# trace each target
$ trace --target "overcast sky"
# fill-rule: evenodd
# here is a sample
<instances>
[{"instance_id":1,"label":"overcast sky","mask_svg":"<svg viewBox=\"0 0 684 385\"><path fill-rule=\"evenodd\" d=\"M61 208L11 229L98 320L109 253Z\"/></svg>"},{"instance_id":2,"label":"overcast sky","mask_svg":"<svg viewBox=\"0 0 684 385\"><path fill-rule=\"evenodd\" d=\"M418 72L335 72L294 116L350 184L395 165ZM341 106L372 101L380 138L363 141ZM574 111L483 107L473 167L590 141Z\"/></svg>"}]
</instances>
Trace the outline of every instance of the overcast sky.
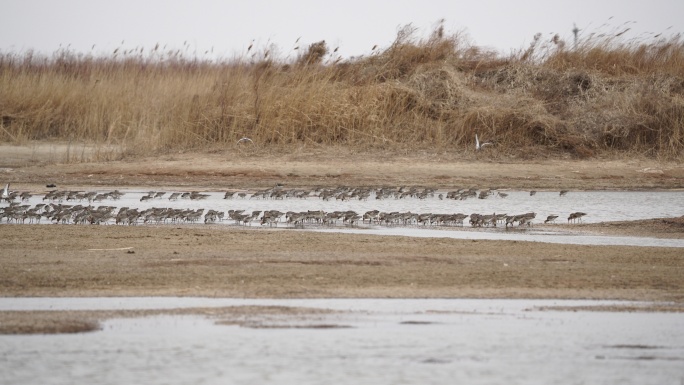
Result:
<instances>
[{"instance_id":1,"label":"overcast sky","mask_svg":"<svg viewBox=\"0 0 684 385\"><path fill-rule=\"evenodd\" d=\"M626 37L648 38L647 33L672 35L684 31L684 0L565 0L561 1L535 0L517 1L511 0L467 1L445 0L405 0L389 1L363 0L325 1L301 0L297 1L141 0L98 1L94 0L3 0L0 27L0 51L21 53L31 49L48 54L67 46L74 52L109 54L116 48L128 49L136 47L152 48L158 43L168 48L182 49L187 41L189 54L204 55L204 51L213 51L214 56L227 58L244 53L253 40L258 48L273 44L279 47L281 58L294 53L295 41L301 37L299 45L303 46L324 39L330 48L339 47L339 53L345 57L370 53L373 46L386 47L394 40L398 27L410 23L426 36L442 18L447 32L465 31L472 43L507 53L527 46L536 32L547 34L557 33L571 42L574 22L580 30L580 36L598 31L609 32L631 27Z\"/></svg>"}]
</instances>

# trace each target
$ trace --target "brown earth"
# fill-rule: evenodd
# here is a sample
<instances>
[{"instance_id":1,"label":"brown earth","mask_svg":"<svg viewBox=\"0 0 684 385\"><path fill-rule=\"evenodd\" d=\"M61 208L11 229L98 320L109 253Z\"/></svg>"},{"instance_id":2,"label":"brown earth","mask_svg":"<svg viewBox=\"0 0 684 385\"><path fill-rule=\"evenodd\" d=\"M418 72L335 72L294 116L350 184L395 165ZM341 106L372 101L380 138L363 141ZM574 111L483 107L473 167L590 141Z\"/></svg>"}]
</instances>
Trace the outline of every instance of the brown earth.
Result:
<instances>
[{"instance_id":1,"label":"brown earth","mask_svg":"<svg viewBox=\"0 0 684 385\"><path fill-rule=\"evenodd\" d=\"M200 225L136 226L0 225L0 296L201 296L290 298L294 297L491 298L548 298L625 299L684 303L684 254L677 248L560 245L531 242L434 239L368 235L328 234L289 229L237 229L225 226ZM43 191L46 183L56 183L61 190L79 187L191 187L198 190L265 187L280 183L290 187L353 185L416 185L442 188L463 187L488 187L549 190L562 189L675 189L684 187L684 168L679 164L644 159L610 160L543 160L489 159L481 154L359 154L343 149L298 149L283 155L241 149L211 153L166 155L158 158L106 162L54 163L59 156L46 157L43 146L28 152L16 147L0 146L0 183L11 182L13 189ZM555 229L622 235L680 238L684 235L684 218L663 218L644 221L549 227ZM76 327L93 327L87 316ZM0 314L0 323L9 316L6 311Z\"/></svg>"},{"instance_id":2,"label":"brown earth","mask_svg":"<svg viewBox=\"0 0 684 385\"><path fill-rule=\"evenodd\" d=\"M100 186L104 187L149 186L156 188L191 187L198 189L254 188L269 187L279 183L294 187L354 185L352 186L428 186L440 188L458 188L465 187L551 190L652 189L684 189L684 166L678 162L636 158L576 160L570 159L540 159L528 160L500 155L494 152L453 151L447 152L355 152L346 148L294 148L266 150L248 147L233 148L199 153L183 153L145 158L133 158L121 161L70 163L64 162L77 158L90 159L99 149L70 150L72 155L65 155L66 147L62 144L33 144L25 147L0 145L0 181L12 182L17 189L43 189L46 184L53 183L63 188ZM81 154L79 158L73 152Z\"/></svg>"},{"instance_id":3,"label":"brown earth","mask_svg":"<svg viewBox=\"0 0 684 385\"><path fill-rule=\"evenodd\" d=\"M3 225L0 262L0 292L4 296L190 296L301 298L318 297L373 297L580 298L603 298L670 301L684 301L684 259L681 249L619 246L585 246L509 241L486 241L320 233L298 230L236 229L218 225L152 226Z\"/></svg>"}]
</instances>

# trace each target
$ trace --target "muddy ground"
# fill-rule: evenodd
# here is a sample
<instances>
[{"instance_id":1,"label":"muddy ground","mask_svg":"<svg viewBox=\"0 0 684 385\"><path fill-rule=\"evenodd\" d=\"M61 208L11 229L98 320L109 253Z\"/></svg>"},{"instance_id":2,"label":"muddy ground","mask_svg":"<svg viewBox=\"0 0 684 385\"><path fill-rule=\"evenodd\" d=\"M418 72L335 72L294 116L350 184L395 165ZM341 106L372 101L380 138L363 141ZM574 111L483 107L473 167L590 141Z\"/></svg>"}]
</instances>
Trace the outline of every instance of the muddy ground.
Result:
<instances>
[{"instance_id":1,"label":"muddy ground","mask_svg":"<svg viewBox=\"0 0 684 385\"><path fill-rule=\"evenodd\" d=\"M68 163L82 158L88 159L101 149L79 149L75 146L70 147L68 156L64 144L43 144L22 146L0 145L0 182L12 182L19 188L44 189L45 184L55 184L60 188L87 187L119 187L148 186L155 189L192 187L198 189L256 188L271 187L277 183L292 187L329 186L349 185L354 186L427 186L446 189L466 187L550 190L655 189L684 189L684 167L680 162L637 158L575 160L570 158L526 160L492 153L464 151L422 152L373 151L355 152L346 148L310 148L304 147L268 150L246 147L219 149L212 152L170 154L146 158L132 157L121 161Z\"/></svg>"},{"instance_id":2,"label":"muddy ground","mask_svg":"<svg viewBox=\"0 0 684 385\"><path fill-rule=\"evenodd\" d=\"M675 248L564 245L529 242L414 238L368 235L324 234L291 229L246 229L209 225L118 226L12 225L1 223L0 228L0 296L198 296L288 298L340 297L445 298L527 298L614 299L684 302L684 252ZM106 187L185 188L208 190L267 187L279 183L291 187L412 185L445 188L472 187L550 190L629 189L684 189L684 167L677 163L642 159L571 160L565 159L527 161L471 154L361 154L342 149L300 149L283 154L233 150L106 162L60 163L58 152L0 146L0 183L10 182L15 189L41 192L49 182L61 189ZM572 226L572 230L618 235L682 238L684 234L684 212L672 218Z\"/></svg>"}]
</instances>

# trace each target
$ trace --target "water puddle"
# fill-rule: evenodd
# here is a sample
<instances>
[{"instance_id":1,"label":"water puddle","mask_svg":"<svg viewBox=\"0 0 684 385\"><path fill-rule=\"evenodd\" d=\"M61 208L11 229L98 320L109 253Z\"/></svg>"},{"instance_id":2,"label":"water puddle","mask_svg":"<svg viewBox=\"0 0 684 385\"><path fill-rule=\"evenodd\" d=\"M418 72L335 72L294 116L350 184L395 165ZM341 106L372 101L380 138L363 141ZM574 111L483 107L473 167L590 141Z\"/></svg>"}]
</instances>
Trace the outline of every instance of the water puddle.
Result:
<instances>
[{"instance_id":1,"label":"water puddle","mask_svg":"<svg viewBox=\"0 0 684 385\"><path fill-rule=\"evenodd\" d=\"M602 306L626 302L602 301L416 299L294 299L290 300L187 298L0 298L0 310L130 309L155 308L247 306L276 306L334 310L312 319L286 316L265 318L262 327L246 327L203 316L163 316L109 319L100 331L71 335L42 335L0 336L0 384L98 383L103 384L268 383L291 384L350 383L396 384L455 383L575 383L656 384L681 382L684 378L684 313L611 312L539 310L543 307Z\"/></svg>"}]
</instances>

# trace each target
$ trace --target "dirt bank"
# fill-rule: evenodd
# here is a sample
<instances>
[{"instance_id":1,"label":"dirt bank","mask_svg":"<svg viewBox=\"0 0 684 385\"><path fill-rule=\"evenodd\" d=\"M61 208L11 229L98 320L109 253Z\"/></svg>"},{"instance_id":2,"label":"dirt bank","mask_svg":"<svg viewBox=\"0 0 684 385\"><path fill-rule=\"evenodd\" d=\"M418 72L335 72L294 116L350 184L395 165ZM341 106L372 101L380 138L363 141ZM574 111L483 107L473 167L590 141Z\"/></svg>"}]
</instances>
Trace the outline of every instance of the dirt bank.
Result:
<instances>
[{"instance_id":1,"label":"dirt bank","mask_svg":"<svg viewBox=\"0 0 684 385\"><path fill-rule=\"evenodd\" d=\"M64 188L83 186L148 186L156 188L189 187L200 189L255 188L272 186L277 183L294 187L351 185L355 186L414 185L442 188L476 187L550 190L633 189L667 189L684 188L684 167L677 163L634 158L581 160L564 159L530 160L467 151L439 152L389 152L357 153L345 148L301 148L277 150L268 150L236 148L223 149L212 152L174 154L147 158L133 158L122 161L83 163L60 163L67 160L64 148L51 144L38 144L24 147L0 145L0 182L11 182L18 188L44 189L44 185L52 183Z\"/></svg>"}]
</instances>

